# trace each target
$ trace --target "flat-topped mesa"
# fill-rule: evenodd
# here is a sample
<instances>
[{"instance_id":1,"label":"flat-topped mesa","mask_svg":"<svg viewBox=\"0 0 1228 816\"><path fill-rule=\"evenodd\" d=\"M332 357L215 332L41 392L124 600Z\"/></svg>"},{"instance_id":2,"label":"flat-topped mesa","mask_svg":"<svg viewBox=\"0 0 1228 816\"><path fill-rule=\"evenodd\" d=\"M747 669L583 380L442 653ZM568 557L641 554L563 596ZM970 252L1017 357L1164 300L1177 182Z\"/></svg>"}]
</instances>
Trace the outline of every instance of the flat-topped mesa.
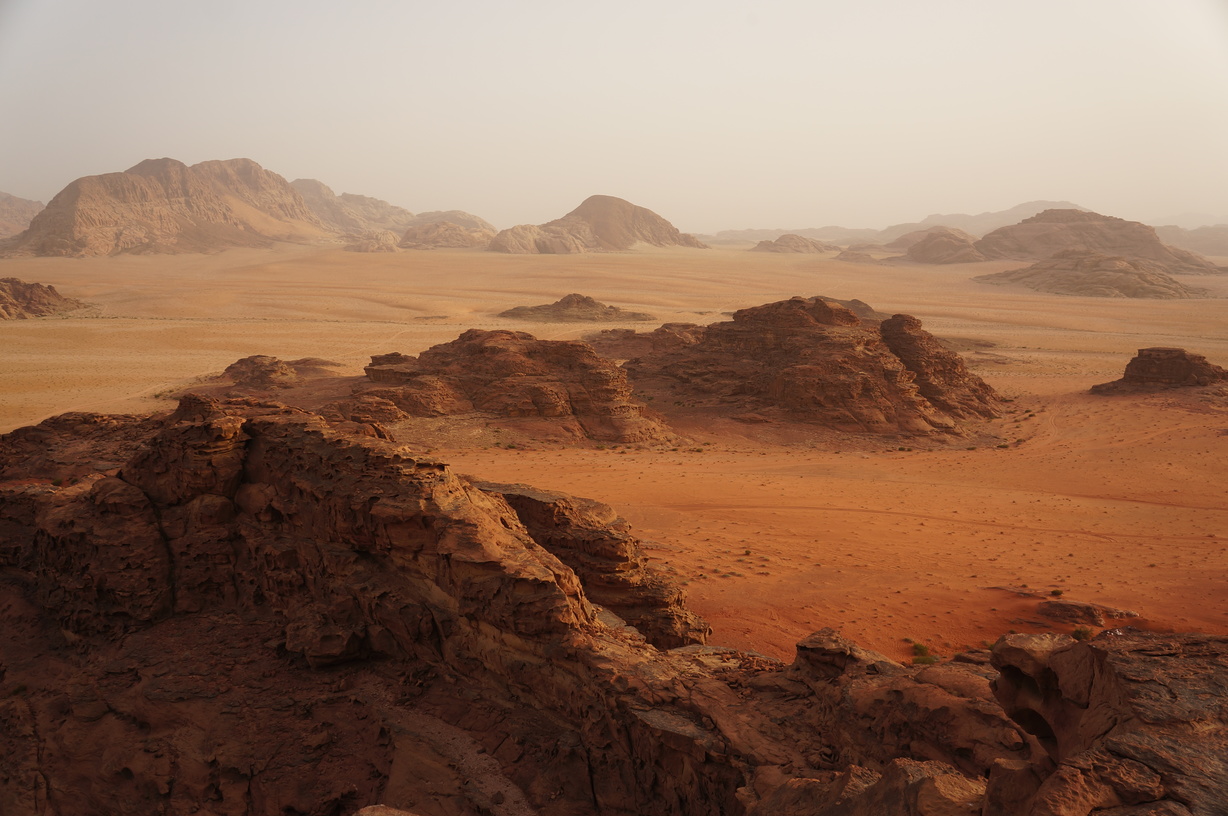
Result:
<instances>
[{"instance_id":1,"label":"flat-topped mesa","mask_svg":"<svg viewBox=\"0 0 1228 816\"><path fill-rule=\"evenodd\" d=\"M665 219L650 210L612 196L596 195L588 198L577 208L563 217L541 225L519 225L499 233L489 245L491 251L519 254L569 254L597 251L626 251L641 243L659 247L678 246L696 248L706 248L695 236L682 233Z\"/></svg>"},{"instance_id":2,"label":"flat-topped mesa","mask_svg":"<svg viewBox=\"0 0 1228 816\"><path fill-rule=\"evenodd\" d=\"M49 316L73 311L83 308L87 305L78 300L61 295L53 286L36 283L28 283L12 277L0 278L0 320L11 319L24 319Z\"/></svg>"},{"instance_id":3,"label":"flat-topped mesa","mask_svg":"<svg viewBox=\"0 0 1228 816\"><path fill-rule=\"evenodd\" d=\"M454 341L432 347L415 358L397 354L375 356L366 371L371 382L391 386L374 392L413 416L440 416L484 411L505 418L547 419L555 430L568 436L620 442L658 442L672 437L666 428L645 415L645 406L633 400L626 373L582 342L540 340L527 333L502 330L486 331L471 329Z\"/></svg>"},{"instance_id":4,"label":"flat-topped mesa","mask_svg":"<svg viewBox=\"0 0 1228 816\"><path fill-rule=\"evenodd\" d=\"M960 421L998 416L998 397L988 385L969 372L958 355L946 350L914 318L903 314L884 321L862 320L848 308L821 297L795 298L736 311L731 321L693 328L670 343L650 343L652 349L625 364L638 388L652 386L677 401L724 413L775 411L784 419L820 424L839 430L884 433L925 433L936 429L953 430ZM617 337L618 344L633 348L633 337ZM662 398L658 403L668 417L671 410Z\"/></svg>"},{"instance_id":5,"label":"flat-topped mesa","mask_svg":"<svg viewBox=\"0 0 1228 816\"><path fill-rule=\"evenodd\" d=\"M1125 393L1183 387L1200 387L1228 381L1228 370L1209 362L1205 356L1189 352L1182 348L1166 347L1139 348L1136 356L1128 362L1121 379L1092 386L1091 392L1098 394Z\"/></svg>"},{"instance_id":6,"label":"flat-topped mesa","mask_svg":"<svg viewBox=\"0 0 1228 816\"><path fill-rule=\"evenodd\" d=\"M618 307L604 304L588 296L572 293L551 304L532 306L518 306L499 313L499 317L550 322L641 322L657 320L652 314L627 310Z\"/></svg>"},{"instance_id":7,"label":"flat-topped mesa","mask_svg":"<svg viewBox=\"0 0 1228 816\"><path fill-rule=\"evenodd\" d=\"M1016 224L994 230L975 243L975 248L989 259L1008 258L1045 259L1065 250L1080 250L1149 261L1160 271L1170 274L1216 274L1223 271L1210 261L1194 253L1166 245L1159 238L1154 228L1144 224L1091 212L1069 209L1050 209Z\"/></svg>"}]
</instances>

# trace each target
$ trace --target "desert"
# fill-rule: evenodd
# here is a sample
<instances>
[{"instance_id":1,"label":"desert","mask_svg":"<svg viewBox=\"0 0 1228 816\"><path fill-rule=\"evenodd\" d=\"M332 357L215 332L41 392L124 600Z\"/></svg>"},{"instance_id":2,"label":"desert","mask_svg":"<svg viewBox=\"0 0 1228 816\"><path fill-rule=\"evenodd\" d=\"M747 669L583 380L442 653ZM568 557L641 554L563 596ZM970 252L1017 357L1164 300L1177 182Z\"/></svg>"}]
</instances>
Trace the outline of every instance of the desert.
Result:
<instances>
[{"instance_id":1,"label":"desert","mask_svg":"<svg viewBox=\"0 0 1228 816\"><path fill-rule=\"evenodd\" d=\"M126 753L127 725L105 763L121 763L146 792L134 800L186 807L206 797L243 813L241 788L299 812L391 802L425 814L497 812L818 813L828 805L908 807L935 795L959 812L1018 813L1075 795L1088 803L1143 796L1118 777L1143 755L1121 742L1088 795L1073 773L1102 743L1064 732L1071 715L1028 696L1060 654L1119 661L1122 678L1155 642L1216 667L1228 657L1223 599L1228 521L1219 448L1228 401L1222 322L1228 275L1197 274L1205 299L1170 301L1022 292L977 281L1018 267L1017 259L860 264L821 254L637 243L575 254L496 252L437 244L431 252L353 252L354 203L386 217L392 205L296 182L352 220L332 227L339 240L240 246L200 255L172 243L67 259L46 236L49 257L9 257L5 271L65 300L66 311L2 323L6 386L0 399L7 606L22 621L2 679L36 691L33 707L5 715L17 734L39 727L55 698L37 668L75 648L73 721L56 732L91 740L116 712L157 724L180 770ZM244 728L325 734L274 772L218 771L194 741L214 740L224 752L258 750L259 739L223 736L209 723L252 695L260 671L324 718L255 707ZM122 785L104 794L54 751L37 761L29 739L13 739L10 778L50 773L68 801L115 809ZM1188 723L1147 732L1179 773L1145 789L1158 801L1206 781L1181 736L1201 714L1186 712ZM626 237L646 222L669 243L678 230L644 208L597 195L600 232ZM505 751L507 741L577 739L586 764L624 781L578 785L574 768L549 751ZM332 675L355 690L343 705L410 735L389 743L349 723L321 683ZM184 681L125 690L96 672L104 658ZM382 701L395 666L416 667L406 715ZM154 651L177 655L187 645L240 680L224 683L183 656L154 669ZM1119 716L1146 717L1144 698L1092 689ZM55 611L63 634L36 648L38 604ZM43 800L26 783L5 787L8 805L23 813ZM257 171L281 210L301 211L294 190ZM469 699L452 689L456 672L483 678ZM708 757L678 771L679 738ZM378 770L347 799L360 756ZM627 731L630 749L601 748L605 729ZM934 227L911 244L974 236ZM396 770L408 763L451 767L424 778ZM261 641L279 646L264 659L241 656ZM669 703L671 682L699 698ZM922 710L920 733L895 718ZM1194 682L1178 672L1163 681L1175 690ZM216 638L231 627L239 651Z\"/></svg>"}]
</instances>

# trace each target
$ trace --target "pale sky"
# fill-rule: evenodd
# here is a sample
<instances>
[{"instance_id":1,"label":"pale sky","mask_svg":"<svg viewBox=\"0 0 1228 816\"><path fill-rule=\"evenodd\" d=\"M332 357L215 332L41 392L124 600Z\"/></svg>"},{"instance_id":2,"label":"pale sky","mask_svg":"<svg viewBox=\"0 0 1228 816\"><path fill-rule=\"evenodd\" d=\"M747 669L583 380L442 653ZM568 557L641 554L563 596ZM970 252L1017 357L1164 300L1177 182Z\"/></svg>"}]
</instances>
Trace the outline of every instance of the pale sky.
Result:
<instances>
[{"instance_id":1,"label":"pale sky","mask_svg":"<svg viewBox=\"0 0 1228 816\"><path fill-rule=\"evenodd\" d=\"M462 208L503 227L556 219L593 193L618 196L654 210L688 232L751 227L884 226L936 213L996 211L1032 199L1066 199L1107 214L1148 221L1200 212L1228 222L1228 0L808 0L607 0L349 0L212 0L0 0L0 190L45 202L75 177L127 169L144 158L169 156L187 163L245 156L288 178L317 178L337 191L371 195L416 211Z\"/></svg>"}]
</instances>

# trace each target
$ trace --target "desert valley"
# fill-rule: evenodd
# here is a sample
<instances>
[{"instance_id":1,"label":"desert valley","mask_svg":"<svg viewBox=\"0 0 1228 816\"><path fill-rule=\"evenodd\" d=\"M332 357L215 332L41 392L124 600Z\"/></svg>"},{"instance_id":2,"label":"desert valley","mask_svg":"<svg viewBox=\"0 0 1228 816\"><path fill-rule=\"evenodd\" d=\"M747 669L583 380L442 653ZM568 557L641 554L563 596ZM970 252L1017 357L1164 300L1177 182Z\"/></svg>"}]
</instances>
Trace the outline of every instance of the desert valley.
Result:
<instances>
[{"instance_id":1,"label":"desert valley","mask_svg":"<svg viewBox=\"0 0 1228 816\"><path fill-rule=\"evenodd\" d=\"M832 228L688 236L645 207L598 194L555 221L502 230L459 210L419 214L305 179L290 183L247 159L189 166L165 158L73 183L45 208L14 209L0 255L0 499L0 613L13 634L0 656L0 813L349 813L377 803L430 816L450 814L1222 814L1228 777L1228 498L1223 451L1228 432L1228 243L1213 231L1157 229L1057 201L870 232Z\"/></svg>"}]
</instances>

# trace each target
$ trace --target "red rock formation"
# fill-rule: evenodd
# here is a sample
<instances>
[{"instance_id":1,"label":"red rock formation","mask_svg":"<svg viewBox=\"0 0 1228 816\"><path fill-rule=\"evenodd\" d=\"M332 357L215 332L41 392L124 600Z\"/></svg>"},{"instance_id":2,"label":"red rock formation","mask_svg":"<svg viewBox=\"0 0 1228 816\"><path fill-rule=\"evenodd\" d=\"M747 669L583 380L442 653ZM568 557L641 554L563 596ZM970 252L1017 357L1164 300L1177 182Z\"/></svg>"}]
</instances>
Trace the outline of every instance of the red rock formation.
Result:
<instances>
[{"instance_id":1,"label":"red rock formation","mask_svg":"<svg viewBox=\"0 0 1228 816\"><path fill-rule=\"evenodd\" d=\"M535 541L573 570L584 585L589 599L605 607L639 630L649 642L661 649L705 643L712 630L705 622L686 608L682 590L678 585L650 566L640 551L639 542L630 533L630 525L609 506L599 502L526 486L479 482L476 486L506 500Z\"/></svg>"},{"instance_id":2,"label":"red rock formation","mask_svg":"<svg viewBox=\"0 0 1228 816\"><path fill-rule=\"evenodd\" d=\"M399 240L399 245L404 248L417 249L452 248L486 248L495 236L494 229L462 226L448 221L437 221L408 227Z\"/></svg>"},{"instance_id":3,"label":"red rock formation","mask_svg":"<svg viewBox=\"0 0 1228 816\"><path fill-rule=\"evenodd\" d=\"M994 284L1015 284L1038 291L1077 296L1176 299L1203 297L1207 292L1180 283L1164 272L1161 264L1143 259L1111 256L1084 250L1065 250L1025 268L975 277L976 281Z\"/></svg>"},{"instance_id":4,"label":"red rock formation","mask_svg":"<svg viewBox=\"0 0 1228 816\"><path fill-rule=\"evenodd\" d=\"M1228 638L1199 635L1154 635L1128 630L1114 630L1082 644L1065 635L1008 635L993 647L993 665L1001 671L993 690L1007 712L1038 738L1049 754L1048 761L1027 764L1003 763L990 772L986 816L1004 816L1017 813L1080 816L1097 813L1210 814L1222 812L1228 785L1228 715L1222 703L1228 696Z\"/></svg>"},{"instance_id":5,"label":"red rock formation","mask_svg":"<svg viewBox=\"0 0 1228 816\"><path fill-rule=\"evenodd\" d=\"M301 241L319 239L327 230L288 182L247 159L203 162L189 167L170 158L146 160L124 172L84 177L69 184L33 220L26 231L4 243L9 255L82 256L128 253L205 252L240 246L264 246L275 240Z\"/></svg>"},{"instance_id":6,"label":"red rock formation","mask_svg":"<svg viewBox=\"0 0 1228 816\"><path fill-rule=\"evenodd\" d=\"M428 417L482 410L498 416L545 418L556 428L573 436L620 442L657 442L670 438L667 430L644 414L644 406L632 400L625 372L597 355L587 343L573 341L544 341L522 332L469 330L452 342L434 346L415 358L402 355L378 355L365 370L373 383L397 386L372 392L392 401L410 414Z\"/></svg>"},{"instance_id":7,"label":"red rock formation","mask_svg":"<svg viewBox=\"0 0 1228 816\"><path fill-rule=\"evenodd\" d=\"M489 250L517 254L569 254L592 251L626 251L640 242L660 247L675 246L705 248L694 236L681 233L671 224L654 212L614 197L596 195L588 198L577 208L562 218L538 226L520 225L499 233L490 244Z\"/></svg>"},{"instance_id":8,"label":"red rock formation","mask_svg":"<svg viewBox=\"0 0 1228 816\"><path fill-rule=\"evenodd\" d=\"M0 239L15 235L26 229L35 215L43 209L44 205L40 202L20 198L4 192L0 192Z\"/></svg>"},{"instance_id":9,"label":"red rock formation","mask_svg":"<svg viewBox=\"0 0 1228 816\"><path fill-rule=\"evenodd\" d=\"M842 247L794 234L785 234L773 240L762 240L751 251L783 253L812 253L839 252Z\"/></svg>"},{"instance_id":10,"label":"red rock formation","mask_svg":"<svg viewBox=\"0 0 1228 816\"><path fill-rule=\"evenodd\" d=\"M994 230L975 244L976 249L989 259L1004 258L1044 259L1066 250L1094 251L1109 255L1149 261L1168 274L1214 274L1221 271L1213 263L1193 253L1163 244L1152 227L1140 223L1080 210L1046 210L1015 225Z\"/></svg>"},{"instance_id":11,"label":"red rock formation","mask_svg":"<svg viewBox=\"0 0 1228 816\"><path fill-rule=\"evenodd\" d=\"M552 304L516 307L499 313L498 317L532 320L540 322L599 322L652 321L656 318L650 314L625 310L621 308L604 304L590 297L574 293L565 296Z\"/></svg>"},{"instance_id":12,"label":"red rock formation","mask_svg":"<svg viewBox=\"0 0 1228 816\"><path fill-rule=\"evenodd\" d=\"M1092 386L1091 392L1099 394L1131 393L1179 387L1201 387L1228 380L1228 370L1208 362L1205 356L1192 353L1180 348L1153 347L1138 350L1137 355L1127 364L1122 379Z\"/></svg>"},{"instance_id":13,"label":"red rock formation","mask_svg":"<svg viewBox=\"0 0 1228 816\"><path fill-rule=\"evenodd\" d=\"M61 296L54 286L32 283L27 283L15 278L0 278L0 320L9 319L23 319L47 316L69 312L84 308L86 304L78 300Z\"/></svg>"},{"instance_id":14,"label":"red rock formation","mask_svg":"<svg viewBox=\"0 0 1228 816\"><path fill-rule=\"evenodd\" d=\"M0 804L6 814L151 813L273 814L348 812L373 803L466 815L521 812L701 816L743 813L785 785L812 797L822 784L851 805L922 814L937 792L957 803L992 769L1007 764L1043 767L1036 748L987 697L989 671L975 662L906 669L824 632L804 641L791 668L755 655L694 645L663 653L596 613L577 574L539 545L501 494L484 493L433 460L413 457L387 442L338 434L313 415L284 407L192 397L171 417L114 419L67 416L0 438L0 512L8 544L0 553L0 724ZM605 553L612 563L634 564L617 527L605 534L582 500L529 497L537 530L579 558ZM70 484L62 464L88 450L123 462ZM59 484L32 481L26 449L35 444Z\"/></svg>"},{"instance_id":15,"label":"red rock formation","mask_svg":"<svg viewBox=\"0 0 1228 816\"><path fill-rule=\"evenodd\" d=\"M985 256L974 247L975 238L959 230L954 230L944 227L936 227L925 231L916 241L910 241L907 245L905 255L907 259L921 263L936 264L966 263L986 260ZM910 238L915 234L909 234L906 238Z\"/></svg>"},{"instance_id":16,"label":"red rock formation","mask_svg":"<svg viewBox=\"0 0 1228 816\"><path fill-rule=\"evenodd\" d=\"M899 315L879 327L872 322L863 323L852 311L828 300L800 297L735 312L732 321L713 324L696 333L696 342L678 344L642 355L625 364L638 388L660 390L662 410L669 416L668 402L685 402L719 409L723 412L775 409L791 420L817 423L841 430L920 433L938 428L953 429L958 419L997 416L997 398L986 384L966 370L958 356L942 348L909 316Z\"/></svg>"},{"instance_id":17,"label":"red rock formation","mask_svg":"<svg viewBox=\"0 0 1228 816\"><path fill-rule=\"evenodd\" d=\"M289 387L299 383L304 377L316 377L328 374L330 369L337 367L338 363L318 358L304 358L288 361L284 361L268 355L253 355L239 360L227 367L221 376L241 388L262 391L277 388Z\"/></svg>"},{"instance_id":18,"label":"red rock formation","mask_svg":"<svg viewBox=\"0 0 1228 816\"><path fill-rule=\"evenodd\" d=\"M291 184L315 216L331 229L343 233L391 232L399 234L413 222L415 216L409 211L381 200L365 196L346 193L339 195L323 183L314 179L296 179Z\"/></svg>"}]
</instances>

